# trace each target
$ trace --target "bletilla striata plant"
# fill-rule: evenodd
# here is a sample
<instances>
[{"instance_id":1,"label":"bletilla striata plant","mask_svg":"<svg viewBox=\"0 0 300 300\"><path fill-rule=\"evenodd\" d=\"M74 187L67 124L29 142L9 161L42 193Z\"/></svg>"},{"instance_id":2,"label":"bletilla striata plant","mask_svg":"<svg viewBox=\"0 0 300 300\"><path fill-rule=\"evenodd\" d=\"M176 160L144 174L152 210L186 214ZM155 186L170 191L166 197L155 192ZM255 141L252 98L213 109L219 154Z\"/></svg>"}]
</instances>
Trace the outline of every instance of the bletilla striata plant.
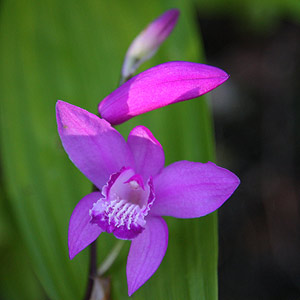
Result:
<instances>
[{"instance_id":1,"label":"bletilla striata plant","mask_svg":"<svg viewBox=\"0 0 300 300\"><path fill-rule=\"evenodd\" d=\"M168 228L162 216L171 216L177 218L198 218L216 210L230 197L240 183L236 175L210 162L205 163L185 161L176 162L166 167L163 148L150 131L145 126L137 126L130 132L127 141L111 125L121 124L133 117L170 104L198 97L212 90L227 80L230 76L220 68L191 62L179 61L168 62L154 67L132 77L139 65L153 55L172 31L178 19L179 11L173 8L155 20L133 41L126 54L122 70L121 79L122 85L100 102L98 109L101 118L83 109L62 101L57 101L56 110L58 130L63 146L72 162L93 184L98 190L87 195L79 201L72 214L69 225L68 242L70 259L74 258L77 254L97 239L102 232L112 233L118 239L132 241L127 261L127 273L128 291L129 297L152 276L159 266L165 254L168 243Z\"/></svg>"}]
</instances>

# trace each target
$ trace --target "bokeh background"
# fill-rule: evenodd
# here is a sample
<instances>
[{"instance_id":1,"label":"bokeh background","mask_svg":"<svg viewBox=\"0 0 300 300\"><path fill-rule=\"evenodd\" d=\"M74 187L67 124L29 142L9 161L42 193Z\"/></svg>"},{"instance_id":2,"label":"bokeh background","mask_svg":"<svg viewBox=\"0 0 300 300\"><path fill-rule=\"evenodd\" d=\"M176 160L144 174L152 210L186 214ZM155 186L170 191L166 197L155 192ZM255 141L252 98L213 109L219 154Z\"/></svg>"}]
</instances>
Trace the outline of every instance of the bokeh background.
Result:
<instances>
[{"instance_id":1,"label":"bokeh background","mask_svg":"<svg viewBox=\"0 0 300 300\"><path fill-rule=\"evenodd\" d=\"M300 58L300 37L299 14L300 3L295 1L244 1L242 7L235 2L228 11L229 7L218 10L217 6L211 6L204 12L199 11L198 19L203 37L203 42L208 61L212 64L220 65L231 74L230 82L226 85L222 86L212 94L214 108L217 157L222 164L235 169L242 179L242 184L231 203L220 210L220 263L219 267L220 299L300 299L300 262L299 167L300 138L299 134Z\"/></svg>"},{"instance_id":2,"label":"bokeh background","mask_svg":"<svg viewBox=\"0 0 300 300\"><path fill-rule=\"evenodd\" d=\"M152 1L146 4L139 1L114 1L0 0L0 119L1 123L0 174L0 299L81 299L85 289L88 258L88 251L83 251L73 262L68 261L66 236L69 216L78 200L90 191L90 184L69 161L60 144L56 130L54 107L57 99L62 99L96 113L97 103L117 86L123 58L131 41L148 23L167 9L175 7L182 11L176 28L154 58L142 66L141 70L166 61L175 60L187 60L215 65L227 71L231 76L229 81L214 91L207 97L173 105L134 119L118 128L125 136L135 124L142 123L149 127L165 148L168 164L176 160L187 159L197 161L214 160L239 175L242 184L232 198L219 210L218 235L216 213L197 220L167 220L170 230L170 242L167 254L159 270L140 291L134 295L133 299L216 299L219 293L219 299L300 299L299 155L299 131L300 63L300 2L296 0L218 0ZM111 299L127 299L125 264L129 245L125 246L109 274L111 280ZM116 241L108 235L104 235L98 242L99 260L103 259ZM217 287L217 261L218 265L219 291ZM215 118L212 124L210 110Z\"/></svg>"}]
</instances>

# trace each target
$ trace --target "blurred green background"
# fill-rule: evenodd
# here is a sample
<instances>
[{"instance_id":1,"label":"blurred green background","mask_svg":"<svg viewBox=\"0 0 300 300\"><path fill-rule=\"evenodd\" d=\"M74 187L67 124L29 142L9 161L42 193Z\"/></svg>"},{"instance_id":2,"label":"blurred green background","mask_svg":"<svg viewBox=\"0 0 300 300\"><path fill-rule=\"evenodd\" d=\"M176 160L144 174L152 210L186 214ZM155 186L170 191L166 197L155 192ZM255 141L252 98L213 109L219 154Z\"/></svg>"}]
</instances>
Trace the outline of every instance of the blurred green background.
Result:
<instances>
[{"instance_id":1,"label":"blurred green background","mask_svg":"<svg viewBox=\"0 0 300 300\"><path fill-rule=\"evenodd\" d=\"M272 77L268 82L256 77L255 66L273 66L278 57L268 55L275 52L267 48L265 57L268 64L252 55L262 49L254 47L262 40L277 49L287 41L283 32L276 43L267 37L277 37L283 21L293 25L292 49L299 49L300 2L296 0L232 1L215 0L155 1L142 3L138 1L73 1L1 0L0 5L0 88L1 154L0 171L0 299L81 299L86 285L88 264L88 250L84 251L70 262L67 253L67 228L70 215L77 202L90 191L91 183L71 164L62 148L57 134L54 109L56 100L61 99L96 113L98 102L116 88L124 55L132 39L152 20L169 8L180 8L181 15L174 31L153 59L143 65L141 70L166 61L181 60L204 62L204 46L208 62L222 68L231 74L231 80L212 93L212 104L216 115L217 151L219 163L240 175L242 182L241 190L221 210L220 240L221 244L220 271L220 299L258 299L257 295L249 293L252 284L265 299L275 299L268 290L263 290L264 282L253 269L252 261L260 266L269 263L274 269L263 268L269 278L271 272L278 269L288 275L284 278L289 284L283 287L283 296L292 288L291 298L277 299L296 299L299 294L298 271L289 272L293 262L300 258L293 251L299 245L297 215L265 215L273 206L261 195L270 195L274 185L295 187L290 181L283 181L281 176L276 177L276 181L256 182L256 178L269 178L274 172L268 168L252 171L258 162L272 164L277 157L270 161L269 152L278 146L265 140L270 130L275 131L266 126L261 139L257 139L257 132L249 130L249 125L258 124L254 112L267 117L258 119L268 125L275 113L270 116L268 103L256 110L255 101L246 100L265 98L266 85L274 94ZM166 257L157 272L132 298L139 299L218 299L217 274L218 250L217 219L216 213L200 219L190 220L175 220L168 218L170 241ZM165 148L167 164L184 159L204 162L215 159L211 117L205 98L194 100L170 106L134 119L118 128L125 137L135 124L147 125ZM128 242L109 273L111 280L111 299L128 299L125 271ZM275 239L271 216L285 224L286 219L295 220L289 227L294 234L289 241ZM281 98L290 96L290 105L284 121L295 115L294 100L300 93L297 88L291 96L288 92L296 85L292 82L290 86L282 86ZM99 261L103 260L116 239L104 233L98 241ZM291 261L275 259L283 257L277 249L289 245ZM284 188L282 194L296 213L299 206L295 197L287 197ZM280 72L286 61L284 56L273 73ZM279 275L270 281L270 287L282 279ZM283 144L291 144L297 135L286 141L280 140ZM295 157L288 165L299 165ZM278 111L282 112L281 102L276 102ZM260 192L255 184L266 187ZM258 155L256 145L264 149ZM291 150L283 149L279 157ZM245 212L249 205L252 215ZM289 174L296 174L297 169L292 169ZM241 145L249 145L247 152ZM257 80L264 86L256 87ZM274 260L269 260L275 250ZM251 280L244 273L252 274ZM278 168L278 174L286 174ZM248 250L244 253L241 244ZM298 61L289 62L297 66ZM269 160L258 160L266 156ZM244 45L247 51L237 45Z\"/></svg>"}]
</instances>

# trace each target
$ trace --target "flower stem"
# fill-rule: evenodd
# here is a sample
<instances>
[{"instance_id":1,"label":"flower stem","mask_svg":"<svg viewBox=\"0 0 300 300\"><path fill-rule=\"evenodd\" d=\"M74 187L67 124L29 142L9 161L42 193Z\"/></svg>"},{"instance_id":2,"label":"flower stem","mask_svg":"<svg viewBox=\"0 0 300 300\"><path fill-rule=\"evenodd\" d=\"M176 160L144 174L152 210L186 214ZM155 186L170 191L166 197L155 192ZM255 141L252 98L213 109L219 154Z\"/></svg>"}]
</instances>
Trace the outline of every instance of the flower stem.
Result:
<instances>
[{"instance_id":1,"label":"flower stem","mask_svg":"<svg viewBox=\"0 0 300 300\"><path fill-rule=\"evenodd\" d=\"M95 240L90 246L90 262L88 278L87 286L86 291L84 298L84 300L89 300L91 296L92 291L95 277L96 277L97 273L97 240Z\"/></svg>"},{"instance_id":2,"label":"flower stem","mask_svg":"<svg viewBox=\"0 0 300 300\"><path fill-rule=\"evenodd\" d=\"M123 246L125 241L123 240L117 240L117 241L114 247L110 252L106 258L103 262L98 269L97 274L98 276L102 276L111 266L119 254Z\"/></svg>"}]
</instances>

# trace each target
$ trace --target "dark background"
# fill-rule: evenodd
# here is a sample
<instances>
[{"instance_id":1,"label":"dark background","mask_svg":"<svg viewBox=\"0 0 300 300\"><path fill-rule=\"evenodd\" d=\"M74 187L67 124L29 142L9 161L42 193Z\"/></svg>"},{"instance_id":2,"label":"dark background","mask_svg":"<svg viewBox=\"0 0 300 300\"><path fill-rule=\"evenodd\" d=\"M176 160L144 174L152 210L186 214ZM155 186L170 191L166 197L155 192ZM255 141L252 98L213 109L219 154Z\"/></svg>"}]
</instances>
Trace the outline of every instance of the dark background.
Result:
<instances>
[{"instance_id":1,"label":"dark background","mask_svg":"<svg viewBox=\"0 0 300 300\"><path fill-rule=\"evenodd\" d=\"M280 299L293 300L300 299L300 250L299 193L299 113L300 81L300 28L299 24L281 16L265 30L259 30L227 15L202 15L199 10L198 17L208 63L222 67L231 75L230 83L222 86L212 94L218 162L239 174L241 184L231 201L220 210L219 229L220 254L219 261L219 291L221 300L240 299ZM216 99L222 95L222 102Z\"/></svg>"}]
</instances>

